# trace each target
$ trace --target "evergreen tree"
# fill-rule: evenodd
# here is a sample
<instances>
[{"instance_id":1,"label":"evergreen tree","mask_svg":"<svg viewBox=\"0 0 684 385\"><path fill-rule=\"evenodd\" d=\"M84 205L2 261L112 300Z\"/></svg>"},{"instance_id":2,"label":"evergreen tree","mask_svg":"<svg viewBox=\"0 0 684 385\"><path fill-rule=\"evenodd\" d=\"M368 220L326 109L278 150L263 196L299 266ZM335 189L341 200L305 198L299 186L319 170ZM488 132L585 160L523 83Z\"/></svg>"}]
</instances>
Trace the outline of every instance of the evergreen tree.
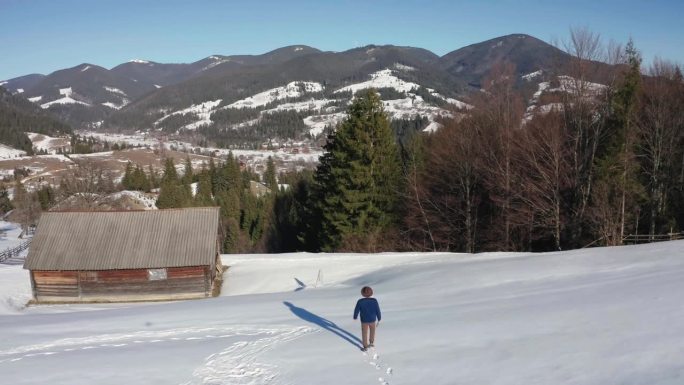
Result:
<instances>
[{"instance_id":1,"label":"evergreen tree","mask_svg":"<svg viewBox=\"0 0 684 385\"><path fill-rule=\"evenodd\" d=\"M195 206L211 206L214 204L213 202L211 190L211 183L210 179L209 174L205 172L200 175L196 194L195 199Z\"/></svg>"},{"instance_id":2,"label":"evergreen tree","mask_svg":"<svg viewBox=\"0 0 684 385\"><path fill-rule=\"evenodd\" d=\"M605 154L597 162L597 180L593 198L593 206L596 212L601 213L595 221L607 244L612 245L620 245L627 231L635 231L634 227L628 228L636 219L627 209L635 206L644 189L638 178L638 165L635 152L637 147L636 116L638 109L638 99L641 83L641 58L631 39L626 48L626 61L627 69L620 83L611 98L611 116L609 122L609 127L612 131Z\"/></svg>"},{"instance_id":3,"label":"evergreen tree","mask_svg":"<svg viewBox=\"0 0 684 385\"><path fill-rule=\"evenodd\" d=\"M400 189L401 170L397 147L389 123L389 119L384 111L378 94L373 89L356 96L348 111L348 116L328 138L325 150L315 176L315 198L321 226L319 233L319 247L324 250L334 250L340 247L362 250L375 250L381 233L396 222L396 211Z\"/></svg>"},{"instance_id":4,"label":"evergreen tree","mask_svg":"<svg viewBox=\"0 0 684 385\"><path fill-rule=\"evenodd\" d=\"M49 186L44 186L36 192L37 198L43 211L47 210L55 204L56 200L56 196L55 192L53 188ZM0 200L2 199L0 196Z\"/></svg>"},{"instance_id":5,"label":"evergreen tree","mask_svg":"<svg viewBox=\"0 0 684 385\"><path fill-rule=\"evenodd\" d=\"M263 182L273 193L277 192L278 186L276 176L276 169L275 164L272 157L269 155L267 162L267 166L263 176Z\"/></svg>"},{"instance_id":6,"label":"evergreen tree","mask_svg":"<svg viewBox=\"0 0 684 385\"><path fill-rule=\"evenodd\" d=\"M174 158L166 158L164 168L164 172L161 180L162 184L166 182L170 182L177 183L178 181L178 176L173 159Z\"/></svg>"},{"instance_id":7,"label":"evergreen tree","mask_svg":"<svg viewBox=\"0 0 684 385\"><path fill-rule=\"evenodd\" d=\"M148 166L148 178L150 186L150 189L158 188L159 186L159 178L156 171L154 169L151 164L149 165Z\"/></svg>"},{"instance_id":8,"label":"evergreen tree","mask_svg":"<svg viewBox=\"0 0 684 385\"><path fill-rule=\"evenodd\" d=\"M121 182L123 188L128 190L133 189L131 186L131 181L133 170L133 166L131 162L129 161L126 166L125 170L124 175Z\"/></svg>"},{"instance_id":9,"label":"evergreen tree","mask_svg":"<svg viewBox=\"0 0 684 385\"><path fill-rule=\"evenodd\" d=\"M190 186L182 184L178 177L173 160L174 159L168 158L165 162L165 169L161 184L159 196L157 200L157 207L161 209L166 208L175 208L188 207L192 202L192 196L190 190Z\"/></svg>"},{"instance_id":10,"label":"evergreen tree","mask_svg":"<svg viewBox=\"0 0 684 385\"><path fill-rule=\"evenodd\" d=\"M146 175L142 168L138 165L137 165L131 176L131 189L147 192L151 191L151 186L149 180Z\"/></svg>"},{"instance_id":11,"label":"evergreen tree","mask_svg":"<svg viewBox=\"0 0 684 385\"><path fill-rule=\"evenodd\" d=\"M193 183L193 172L192 165L191 161L189 157L186 157L184 164L184 168L183 183L189 185Z\"/></svg>"},{"instance_id":12,"label":"evergreen tree","mask_svg":"<svg viewBox=\"0 0 684 385\"><path fill-rule=\"evenodd\" d=\"M8 212L13 209L14 205L13 207L11 200L10 202L9 194L4 185L0 191L0 214L4 214Z\"/></svg>"}]
</instances>

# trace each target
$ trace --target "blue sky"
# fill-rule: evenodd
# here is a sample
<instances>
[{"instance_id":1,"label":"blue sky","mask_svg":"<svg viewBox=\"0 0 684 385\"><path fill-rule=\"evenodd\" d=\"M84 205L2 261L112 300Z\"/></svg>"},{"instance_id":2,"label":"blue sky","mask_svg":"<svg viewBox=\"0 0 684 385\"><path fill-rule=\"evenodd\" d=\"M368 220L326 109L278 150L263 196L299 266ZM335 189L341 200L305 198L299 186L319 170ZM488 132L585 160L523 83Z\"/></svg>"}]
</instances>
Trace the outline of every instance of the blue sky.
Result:
<instances>
[{"instance_id":1,"label":"blue sky","mask_svg":"<svg viewBox=\"0 0 684 385\"><path fill-rule=\"evenodd\" d=\"M625 42L631 35L648 63L655 55L684 64L684 1L518 0L485 1L351 0L281 0L277 1L153 0L0 0L0 80L31 73L47 73L86 62L111 67L134 58L165 62L192 62L213 54L259 54L285 45L306 44L323 50L340 51L369 44L409 45L428 49L440 55L467 45L510 33L526 33L547 41L567 39L570 27L587 27L607 40Z\"/></svg>"}]
</instances>

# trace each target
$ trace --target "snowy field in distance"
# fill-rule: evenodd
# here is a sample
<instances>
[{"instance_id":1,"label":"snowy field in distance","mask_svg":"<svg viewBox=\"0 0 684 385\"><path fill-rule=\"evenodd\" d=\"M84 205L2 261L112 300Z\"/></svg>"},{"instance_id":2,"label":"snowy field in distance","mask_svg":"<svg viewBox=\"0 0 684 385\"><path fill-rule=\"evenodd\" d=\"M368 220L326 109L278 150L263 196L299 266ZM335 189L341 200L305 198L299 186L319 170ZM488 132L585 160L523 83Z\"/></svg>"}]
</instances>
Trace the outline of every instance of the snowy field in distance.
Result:
<instances>
[{"instance_id":1,"label":"snowy field in distance","mask_svg":"<svg viewBox=\"0 0 684 385\"><path fill-rule=\"evenodd\" d=\"M230 265L221 298L165 303L101 305L67 305L12 308L29 295L28 276L20 266L0 266L0 363L3 382L14 384L96 384L150 383L167 384L430 384L578 384L595 385L618 384L681 384L684 380L684 308L681 294L684 288L684 240L646 245L539 254L489 253L474 255L438 253L223 255L224 264ZM372 285L383 311L375 352L365 356L356 348L359 325L350 318L361 285Z\"/></svg>"}]
</instances>

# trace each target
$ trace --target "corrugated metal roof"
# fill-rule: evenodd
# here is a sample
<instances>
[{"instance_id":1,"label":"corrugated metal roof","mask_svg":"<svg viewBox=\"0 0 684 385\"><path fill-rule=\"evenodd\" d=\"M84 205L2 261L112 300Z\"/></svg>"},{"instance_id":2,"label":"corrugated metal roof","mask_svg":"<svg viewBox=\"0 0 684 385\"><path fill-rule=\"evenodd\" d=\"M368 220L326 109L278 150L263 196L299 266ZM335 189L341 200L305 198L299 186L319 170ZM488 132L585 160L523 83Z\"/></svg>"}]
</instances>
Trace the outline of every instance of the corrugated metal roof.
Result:
<instances>
[{"instance_id":1,"label":"corrugated metal roof","mask_svg":"<svg viewBox=\"0 0 684 385\"><path fill-rule=\"evenodd\" d=\"M150 268L214 265L216 251L216 243L219 221L219 209L215 207L140 211L93 212L47 212L42 214L25 263L23 268L33 270L96 270Z\"/></svg>"}]
</instances>

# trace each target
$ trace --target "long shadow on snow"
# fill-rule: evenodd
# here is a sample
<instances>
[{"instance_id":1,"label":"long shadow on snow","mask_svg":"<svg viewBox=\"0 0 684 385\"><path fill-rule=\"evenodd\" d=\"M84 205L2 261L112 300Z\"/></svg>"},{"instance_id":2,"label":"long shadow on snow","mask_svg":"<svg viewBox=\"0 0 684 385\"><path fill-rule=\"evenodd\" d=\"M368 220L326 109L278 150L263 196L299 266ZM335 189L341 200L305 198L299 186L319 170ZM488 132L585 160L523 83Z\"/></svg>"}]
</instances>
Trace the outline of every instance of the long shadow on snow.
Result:
<instances>
[{"instance_id":1,"label":"long shadow on snow","mask_svg":"<svg viewBox=\"0 0 684 385\"><path fill-rule=\"evenodd\" d=\"M293 314L306 321L317 325L326 330L335 334L358 348L362 348L362 342L358 337L341 328L334 323L302 308L298 307L287 301L284 301L283 304L288 307Z\"/></svg>"}]
</instances>

